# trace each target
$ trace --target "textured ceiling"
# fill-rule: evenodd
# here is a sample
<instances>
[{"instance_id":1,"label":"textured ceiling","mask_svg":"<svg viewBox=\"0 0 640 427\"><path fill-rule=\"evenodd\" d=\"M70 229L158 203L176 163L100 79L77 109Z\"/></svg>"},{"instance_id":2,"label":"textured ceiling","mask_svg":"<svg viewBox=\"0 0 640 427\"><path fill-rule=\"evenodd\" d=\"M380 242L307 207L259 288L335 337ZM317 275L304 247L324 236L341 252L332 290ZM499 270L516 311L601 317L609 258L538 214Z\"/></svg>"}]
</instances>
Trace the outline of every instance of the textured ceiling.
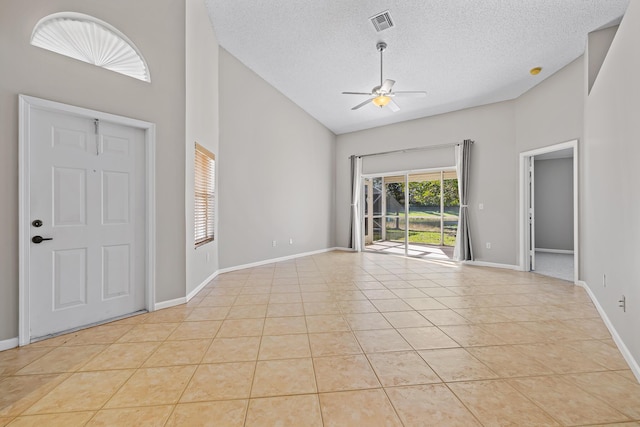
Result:
<instances>
[{"instance_id":1,"label":"textured ceiling","mask_svg":"<svg viewBox=\"0 0 640 427\"><path fill-rule=\"evenodd\" d=\"M268 0L206 0L216 34L221 46L336 134L349 132L515 98L522 94L584 53L588 33L618 22L630 0ZM400 112L368 105L356 111L350 109L367 97L342 95L342 91L370 92L379 82L379 54L376 50L377 41L384 41L389 45L384 54L384 78L396 80L394 91L423 90L429 92L426 98L395 98ZM396 26L377 33L369 18L388 9ZM544 69L538 76L531 76L528 71L538 65Z\"/></svg>"}]
</instances>

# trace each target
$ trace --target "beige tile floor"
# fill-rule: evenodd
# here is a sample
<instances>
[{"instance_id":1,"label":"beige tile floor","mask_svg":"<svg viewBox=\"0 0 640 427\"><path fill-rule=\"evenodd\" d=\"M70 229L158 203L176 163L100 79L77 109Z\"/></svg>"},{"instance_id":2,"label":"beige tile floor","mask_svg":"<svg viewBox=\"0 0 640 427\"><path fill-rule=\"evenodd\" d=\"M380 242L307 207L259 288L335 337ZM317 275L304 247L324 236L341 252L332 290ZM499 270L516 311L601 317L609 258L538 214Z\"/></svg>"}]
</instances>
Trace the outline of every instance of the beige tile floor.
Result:
<instances>
[{"instance_id":1,"label":"beige tile floor","mask_svg":"<svg viewBox=\"0 0 640 427\"><path fill-rule=\"evenodd\" d=\"M458 265L444 261L408 259L387 255L334 252L221 275L186 305L129 318L0 353L0 426L298 426L531 426L586 425L640 426L640 386L621 356L584 290L569 283L533 274Z\"/></svg>"}]
</instances>

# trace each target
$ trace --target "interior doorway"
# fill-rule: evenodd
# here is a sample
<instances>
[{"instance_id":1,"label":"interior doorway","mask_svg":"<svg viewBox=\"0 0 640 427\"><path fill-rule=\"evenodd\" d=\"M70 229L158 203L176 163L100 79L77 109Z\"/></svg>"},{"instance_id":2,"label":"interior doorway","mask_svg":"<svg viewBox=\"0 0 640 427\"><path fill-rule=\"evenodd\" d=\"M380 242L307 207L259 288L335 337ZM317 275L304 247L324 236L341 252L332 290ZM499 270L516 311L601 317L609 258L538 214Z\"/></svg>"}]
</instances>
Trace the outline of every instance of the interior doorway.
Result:
<instances>
[{"instance_id":1,"label":"interior doorway","mask_svg":"<svg viewBox=\"0 0 640 427\"><path fill-rule=\"evenodd\" d=\"M525 152L520 154L520 189L521 199L520 232L521 244L520 263L521 269L569 281L574 283L578 280L579 264L578 225L578 163L577 140Z\"/></svg>"},{"instance_id":2,"label":"interior doorway","mask_svg":"<svg viewBox=\"0 0 640 427\"><path fill-rule=\"evenodd\" d=\"M415 257L437 259L452 259L458 224L459 200L456 170L449 168L440 170L409 171L384 175L363 175L364 214L363 219L363 246L365 250Z\"/></svg>"}]
</instances>

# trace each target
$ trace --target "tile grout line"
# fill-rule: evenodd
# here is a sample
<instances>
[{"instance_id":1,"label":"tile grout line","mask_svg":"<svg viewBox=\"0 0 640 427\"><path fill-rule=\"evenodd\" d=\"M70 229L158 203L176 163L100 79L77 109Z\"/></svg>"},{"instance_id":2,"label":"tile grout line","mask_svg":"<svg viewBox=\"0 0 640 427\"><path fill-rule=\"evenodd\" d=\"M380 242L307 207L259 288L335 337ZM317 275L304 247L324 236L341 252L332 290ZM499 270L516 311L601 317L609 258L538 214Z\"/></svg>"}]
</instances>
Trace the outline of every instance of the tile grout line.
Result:
<instances>
[{"instance_id":1,"label":"tile grout line","mask_svg":"<svg viewBox=\"0 0 640 427\"><path fill-rule=\"evenodd\" d=\"M253 389L255 382L256 374L259 360L260 352L262 345L262 339L264 335L264 330L266 322L268 311L268 304L265 312L265 316L263 321L262 328L258 345L258 350L256 354L256 358L254 362L253 373L250 387L249 392L247 399L247 407L244 414L243 427L246 427L249 411L251 404ZM269 293L270 298L271 293ZM273 285L270 285L271 288ZM245 285L246 288L246 282Z\"/></svg>"},{"instance_id":2,"label":"tile grout line","mask_svg":"<svg viewBox=\"0 0 640 427\"><path fill-rule=\"evenodd\" d=\"M347 320L347 324L353 333L356 340L362 351L362 353L370 368L374 374L388 403L392 408L397 419L403 427L405 425L400 416L397 409L391 400L378 374L374 368L369 357L362 346L348 321ZM411 347L413 348L413 346L406 341L393 325L391 325L396 333L400 335L405 342ZM383 319L385 317L378 309L377 313L382 315ZM367 300L375 307L375 306L367 296ZM379 283L387 289L380 281ZM417 353L415 348L412 350Z\"/></svg>"},{"instance_id":3,"label":"tile grout line","mask_svg":"<svg viewBox=\"0 0 640 427\"><path fill-rule=\"evenodd\" d=\"M309 351L311 358L311 363L314 375L314 379L315 383L316 391L315 395L321 422L322 426L325 425L323 412L322 409L322 405L320 399L320 392L318 382L318 378L313 355L313 351L311 347L311 342L307 319L307 315L305 307L303 301L303 314L306 328L307 332L306 336L309 347ZM300 277L298 275L298 282L300 281Z\"/></svg>"},{"instance_id":4,"label":"tile grout line","mask_svg":"<svg viewBox=\"0 0 640 427\"><path fill-rule=\"evenodd\" d=\"M564 381L569 381L568 377L571 375L579 375L583 372L570 372L564 373L560 371L554 369L553 372L543 375L514 376L510 377L506 377L502 375L498 375L498 378L491 380L492 381L503 381L508 384L511 381L516 380L520 378L529 378L544 377L546 376L551 377L560 378ZM458 348L465 350L468 354L470 348L497 347L511 347L517 350L519 346L523 346L527 345L536 344L536 342L532 343L526 343L528 342L510 344L508 341L501 344L489 345L483 345L463 346L455 340L453 341L460 345ZM348 328L351 335L353 339L355 339L362 353L368 361L369 366L372 370L378 381L381 384L380 380L376 371L372 367L371 361L367 353L365 353L363 348L355 333L356 332L353 328L349 322L346 322ZM599 338L594 335L589 339L585 339L581 338L573 340L569 340L565 339L554 341L545 341L546 344L551 344L565 345L569 342L594 341L600 341L606 344L606 338ZM331 282L327 273L326 272L321 274L325 277L324 283L330 286L328 290L331 294L331 303L336 303L336 301L351 301L349 300L336 299L336 293L343 289L342 287L333 287ZM556 322L565 327L570 328L570 321L576 321L585 319L592 320L587 316L582 316L583 317L560 318L548 318L543 321ZM112 394L111 398L108 399L107 402L127 383L135 373L141 370L144 364L152 355L156 354L159 349L163 343L169 341L168 336L167 336L164 341L161 341L157 348L151 353L139 367L133 369L134 373L125 381L121 387ZM484 331L493 337L491 330L486 330L485 325L489 324L504 323L506 322L479 322L471 322L470 324L478 327L478 329ZM113 342L106 346L103 350L86 361L86 363L78 368L67 376L67 379L72 375L79 372L80 369L91 361L95 359L107 349L115 343ZM598 365L602 367L602 370L590 370L585 373L604 372L622 372L626 369L613 369L594 361ZM202 356L199 363L195 364L196 368L195 373L198 366L201 366L204 359L204 357L211 347L215 338L221 329L219 328L213 338L210 338L210 342ZM527 304L517 305L517 307L522 307L526 308L531 307L543 307L546 305L541 301L539 297L534 300L535 304ZM262 327L262 334L260 335L260 339L258 349L258 354L255 359L259 359L259 352L262 345L262 340L265 332L267 315L265 314ZM306 336L307 334L307 341L309 345L309 350L311 351L310 345L310 341L306 310L304 308L304 302L303 304L303 315L305 319L305 325L307 329ZM375 313L381 315L386 318L385 312L380 311L370 298L367 297L366 300L367 301L374 306L376 310ZM389 288L383 284L384 288L389 291L396 295L397 299L401 301L406 302L404 298L399 297L392 289L403 289L401 288ZM504 307L499 305L490 305L492 306L472 307L471 309L477 308L482 309L490 310L496 307ZM316 390L317 388L317 373L315 369L315 364L313 364L314 357L312 352L311 354L312 362L312 366L314 370L314 377L316 384ZM601 400L598 396L594 395L578 385L576 385L579 389L583 391L587 394L601 401ZM344 315L355 314L353 313L346 313L341 305L337 308L339 309L340 315L344 320ZM463 381L452 381L448 382L442 381L453 394L453 390L448 385ZM439 331L450 338L453 339L442 330L439 326L450 326L448 325L439 325L433 324L434 327L438 328ZM404 279L404 277L408 277L408 273L406 274L400 274L396 277L400 280L408 281L408 279ZM447 308L446 310L459 314L456 310L465 309L469 308L461 308L453 309L445 305ZM418 309L414 309L406 312L416 312L430 322L428 318L417 310ZM470 355L479 361L477 362L487 367L486 363L472 354ZM275 285L273 283L274 277L272 274L271 290L270 295L273 295L272 291ZM548 415L553 419L555 419L548 414L534 402L532 402L535 406L539 408L542 412ZM182 390L181 396L183 395L186 389L194 374L192 374L184 390ZM469 380L466 382L478 381L476 382L485 381L490 381L486 380L479 379L475 380ZM392 330L401 335L396 327L392 325ZM383 389L388 400L390 400L388 395L386 393L386 388L381 385L382 389ZM529 286L529 284L524 282L516 284L518 285ZM512 293L507 295L530 295L528 294ZM252 384L251 388L253 387L253 383L255 380L255 367L254 370L254 375L252 380ZM230 308L234 306L237 298L237 294L236 297L232 303ZM436 297L432 297L428 295L426 297L439 301ZM246 418L248 411L248 406L245 412L245 425L246 423ZM56 348L65 346L60 344L59 346L53 347L51 351ZM419 352L415 348L411 345L413 352ZM517 320L508 319L508 322L517 322ZM531 293L531 295L542 295L542 293ZM577 301L573 302L573 301L569 304L581 304ZM577 311L573 314L576 316L580 316L579 312ZM442 379L434 369L434 372L438 378ZM177 323L184 324L187 320L183 320ZM169 418L175 409L176 405L173 405L172 413L169 416ZM527 401L531 401L531 399L524 395ZM363 288L358 288L358 292L362 292ZM143 324L150 319L145 319L141 324ZM315 393L319 398L319 390ZM39 357L43 357L50 352L48 352ZM399 416L399 415L394 406L395 413ZM323 291L308 291L311 292L325 292ZM612 408L617 412L622 412L614 408ZM523 395L522 392L518 391L519 395ZM322 270L322 268L316 268L316 270ZM446 288L446 286L439 285L441 286L439 287ZM458 396L456 394L456 399L460 400ZM430 365L422 358L427 364L430 368ZM577 306L576 310L581 310ZM606 402L602 402L608 406L609 406ZM254 361L257 365L258 360ZM568 324L562 325L563 322ZM500 339L502 341L506 341L501 338ZM492 370L488 366L487 369ZM95 417L95 413L91 418ZM246 287L246 280L244 287ZM373 274L375 277L375 273L370 273ZM354 313L357 314L363 314L361 313ZM313 289L319 289L318 287ZM529 323L533 323L531 320ZM378 330L377 328L372 330ZM536 332L534 329L532 332ZM252 398L249 396L249 400ZM74 412L73 410L68 412ZM348 276L351 277L356 277L354 276ZM342 283L340 282L334 282L337 283ZM417 288L413 287L416 289L421 289ZM593 319L598 319L594 317ZM466 409L466 405L462 404L464 405ZM481 285L484 286L484 283ZM180 399L179 397L178 403ZM48 394L44 395L47 396ZM322 417L322 410L321 415Z\"/></svg>"},{"instance_id":5,"label":"tile grout line","mask_svg":"<svg viewBox=\"0 0 640 427\"><path fill-rule=\"evenodd\" d=\"M29 414L25 415L25 412L33 407L50 394L75 374L80 373L80 369L85 366L89 363L99 355L108 349L113 343L104 346L102 350L91 357L84 363L78 364L73 371L68 371L56 373L50 373L51 375L55 375L58 377L66 374L66 378L63 379L44 395L38 399L18 414L17 413L16 418L22 416L35 415L39 414ZM59 348L63 347L65 343L64 343L54 348ZM46 374L31 374L34 375L49 375L45 373ZM91 345L93 344L86 344L83 346ZM122 336L128 332L127 330ZM50 352L45 353L49 354Z\"/></svg>"},{"instance_id":6,"label":"tile grout line","mask_svg":"<svg viewBox=\"0 0 640 427\"><path fill-rule=\"evenodd\" d=\"M222 321L217 330L210 339L210 341L202 355L199 362L195 364L196 367L186 383L184 388L180 394L176 402L173 406L164 424L165 425L167 424L175 412L184 394L198 371L198 370L203 363L204 358L213 344L214 341L222 326ZM181 324L187 322L186 318ZM179 327L178 327L171 333L174 333Z\"/></svg>"},{"instance_id":7,"label":"tile grout line","mask_svg":"<svg viewBox=\"0 0 640 427\"><path fill-rule=\"evenodd\" d=\"M167 341L169 336L173 333L178 326L176 326L165 338L163 341L160 341L155 350L148 355L140 364L137 368L133 368L133 372L111 395L95 412L91 418L87 422L87 424L91 422L98 414L100 411L105 409L105 407L108 403L119 391L123 389L126 384L130 381L133 376L142 369L144 363L152 357L156 353L163 343ZM111 345L118 343L118 340L122 338L125 334L124 334L115 342ZM134 342L129 343L136 343L147 342L145 341L138 341ZM148 324L145 322L149 319L145 319L145 321L139 324ZM129 332L136 327L134 326ZM124 344L124 342L120 344Z\"/></svg>"}]
</instances>

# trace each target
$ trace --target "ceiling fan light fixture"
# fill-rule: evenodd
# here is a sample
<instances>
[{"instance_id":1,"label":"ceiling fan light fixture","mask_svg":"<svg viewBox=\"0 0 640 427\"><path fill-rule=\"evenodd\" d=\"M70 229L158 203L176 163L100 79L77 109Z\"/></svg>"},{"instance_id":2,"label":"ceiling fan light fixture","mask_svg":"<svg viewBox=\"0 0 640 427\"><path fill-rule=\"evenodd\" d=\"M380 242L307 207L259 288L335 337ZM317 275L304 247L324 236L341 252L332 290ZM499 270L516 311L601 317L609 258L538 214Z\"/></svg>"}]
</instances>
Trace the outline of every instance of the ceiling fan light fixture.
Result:
<instances>
[{"instance_id":1,"label":"ceiling fan light fixture","mask_svg":"<svg viewBox=\"0 0 640 427\"><path fill-rule=\"evenodd\" d=\"M387 105L391 100L391 98L387 96L383 95L380 95L375 98L372 101L375 105L381 107L381 108Z\"/></svg>"},{"instance_id":2,"label":"ceiling fan light fixture","mask_svg":"<svg viewBox=\"0 0 640 427\"><path fill-rule=\"evenodd\" d=\"M392 112L396 112L400 109L398 105L392 101L392 97L399 96L425 96L427 92L421 91L402 91L394 92L393 87L396 81L389 79L383 80L383 53L388 45L384 42L379 42L375 45L380 55L380 84L372 89L370 93L364 92L342 92L343 94L350 95L366 95L371 97L350 109L353 110L357 110L366 106L371 102L375 105L381 108L388 105Z\"/></svg>"}]
</instances>

